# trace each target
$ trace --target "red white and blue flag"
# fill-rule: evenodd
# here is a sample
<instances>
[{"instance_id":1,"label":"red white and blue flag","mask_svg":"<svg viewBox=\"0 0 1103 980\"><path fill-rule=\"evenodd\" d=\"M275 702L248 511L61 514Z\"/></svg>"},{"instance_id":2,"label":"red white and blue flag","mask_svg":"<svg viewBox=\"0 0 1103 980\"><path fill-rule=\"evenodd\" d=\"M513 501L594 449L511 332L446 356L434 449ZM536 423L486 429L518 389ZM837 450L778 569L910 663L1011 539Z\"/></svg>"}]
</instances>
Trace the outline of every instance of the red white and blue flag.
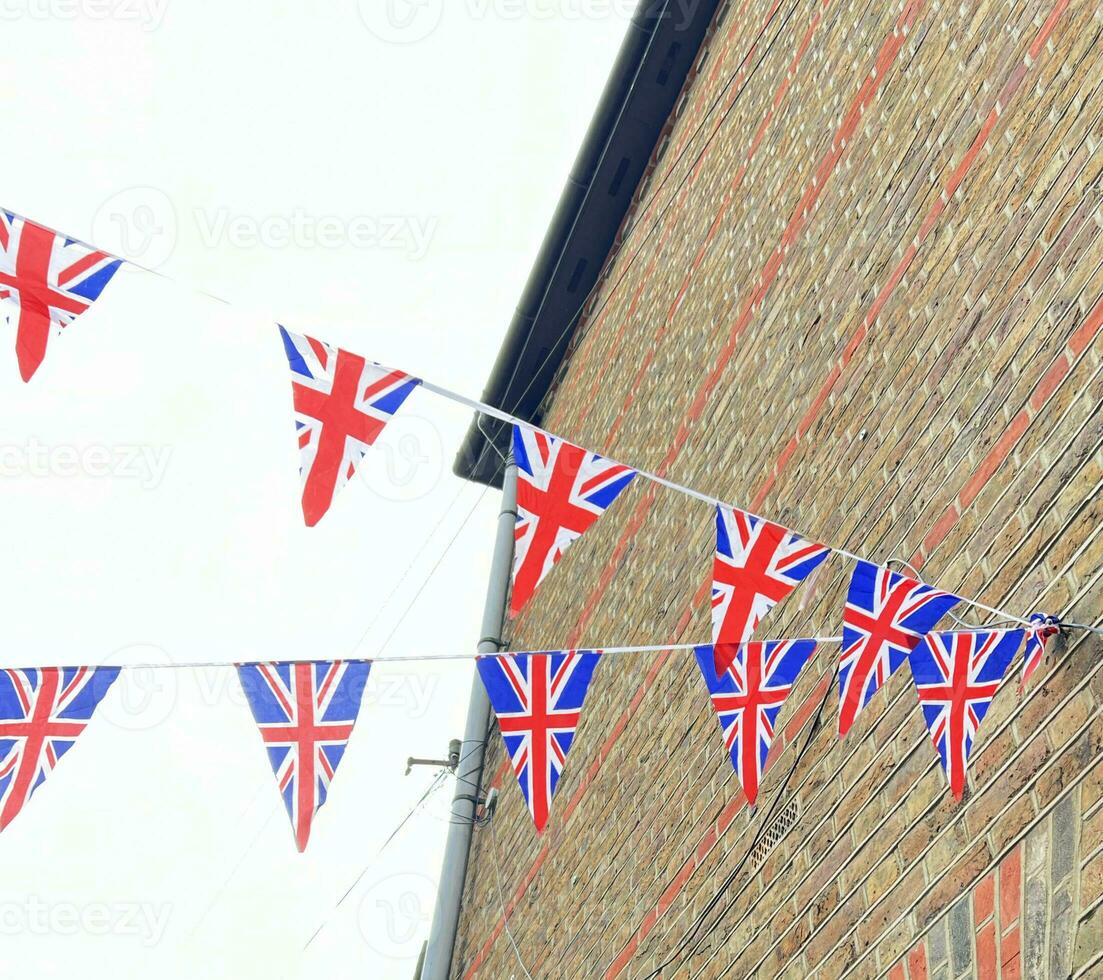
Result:
<instances>
[{"instance_id":1,"label":"red white and blue flag","mask_svg":"<svg viewBox=\"0 0 1103 980\"><path fill-rule=\"evenodd\" d=\"M363 456L420 381L402 372L391 370L305 335L296 334L279 327L292 374L293 397L301 459L302 507L306 524L314 527L329 508L337 491L347 484Z\"/></svg>"},{"instance_id":2,"label":"red white and blue flag","mask_svg":"<svg viewBox=\"0 0 1103 980\"><path fill-rule=\"evenodd\" d=\"M960 800L964 792L967 764L979 727L1006 672L1023 640L1024 630L977 632L931 633L910 654L911 669L926 723L955 797Z\"/></svg>"},{"instance_id":3,"label":"red white and blue flag","mask_svg":"<svg viewBox=\"0 0 1103 980\"><path fill-rule=\"evenodd\" d=\"M748 642L757 626L774 605L784 599L826 559L832 549L807 540L783 527L735 508L716 506L716 551L714 560L712 594L713 641L718 658L734 645ZM726 665L718 659L715 665L717 672L723 672Z\"/></svg>"},{"instance_id":4,"label":"red white and blue flag","mask_svg":"<svg viewBox=\"0 0 1103 980\"><path fill-rule=\"evenodd\" d=\"M542 831L546 825L553 797L577 728L582 707L601 651L579 650L529 654L512 654L479 657L477 667L496 715L505 746L537 830Z\"/></svg>"},{"instance_id":5,"label":"red white and blue flag","mask_svg":"<svg viewBox=\"0 0 1103 980\"><path fill-rule=\"evenodd\" d=\"M16 329L16 348L20 374L24 381L29 381L45 357L49 337L69 324L96 301L123 261L11 213L0 210L0 312Z\"/></svg>"},{"instance_id":6,"label":"red white and blue flag","mask_svg":"<svg viewBox=\"0 0 1103 980\"><path fill-rule=\"evenodd\" d=\"M78 668L0 669L0 831L7 827L85 729L98 705L119 674L119 668Z\"/></svg>"},{"instance_id":7,"label":"red white and blue flag","mask_svg":"<svg viewBox=\"0 0 1103 980\"><path fill-rule=\"evenodd\" d=\"M1023 665L1021 687L1025 688L1031 677L1042 663L1049 639L1060 632L1060 621L1055 617L1039 613L1034 613L1029 618L1031 623L1035 624L1033 628L1028 631Z\"/></svg>"},{"instance_id":8,"label":"red white and blue flag","mask_svg":"<svg viewBox=\"0 0 1103 980\"><path fill-rule=\"evenodd\" d=\"M717 651L710 644L695 648L695 654L719 720L727 750L749 803L754 805L774 735L777 717L799 674L816 649L816 641L803 639L735 644L729 650ZM728 665L719 673L714 667L717 659Z\"/></svg>"},{"instance_id":9,"label":"red white and blue flag","mask_svg":"<svg viewBox=\"0 0 1103 980\"><path fill-rule=\"evenodd\" d=\"M843 639L840 657L840 706L839 733L844 736L853 724L859 712L894 671L903 664L912 650L960 598L868 562L858 561L850 583L844 617Z\"/></svg>"},{"instance_id":10,"label":"red white and blue flag","mask_svg":"<svg viewBox=\"0 0 1103 980\"><path fill-rule=\"evenodd\" d=\"M511 612L514 616L520 611L569 546L590 528L634 478L636 471L537 430L514 425L513 450L519 472Z\"/></svg>"},{"instance_id":11,"label":"red white and blue flag","mask_svg":"<svg viewBox=\"0 0 1103 980\"><path fill-rule=\"evenodd\" d=\"M315 815L326 800L332 778L343 757L359 711L370 668L367 662L320 661L311 663L274 662L238 665L240 681L259 729L292 825L299 852L306 850Z\"/></svg>"}]
</instances>

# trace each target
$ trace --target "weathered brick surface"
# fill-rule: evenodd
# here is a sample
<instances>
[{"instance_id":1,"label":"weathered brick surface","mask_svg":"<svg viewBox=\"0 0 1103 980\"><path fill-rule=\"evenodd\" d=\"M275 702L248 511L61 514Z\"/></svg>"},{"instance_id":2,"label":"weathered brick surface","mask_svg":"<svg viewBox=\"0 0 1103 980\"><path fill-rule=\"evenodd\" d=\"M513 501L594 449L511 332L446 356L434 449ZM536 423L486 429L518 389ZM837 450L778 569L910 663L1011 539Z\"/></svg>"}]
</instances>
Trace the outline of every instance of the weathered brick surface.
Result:
<instances>
[{"instance_id":1,"label":"weathered brick surface","mask_svg":"<svg viewBox=\"0 0 1103 980\"><path fill-rule=\"evenodd\" d=\"M734 0L718 22L624 228L548 406L548 428L590 447L772 516L804 532L879 560L906 558L936 583L1021 614L1040 608L1083 623L1103 618L1103 17L1097 2ZM477 830L455 963L456 977L523 977L504 926L494 867L499 864L509 927L533 977L644 977L672 953L741 862L770 815L795 800L795 822L763 862L745 862L666 977L1058 977L1103 976L1103 643L1076 632L1060 640L1025 693L1011 679L999 693L975 746L965 802L951 800L905 671L893 676L841 742L833 731L837 697L828 687L837 649L824 647L793 689L756 810L744 805L695 666L683 653L609 659L598 671L545 835L535 836L496 737L490 747L487 779L503 788L495 837ZM512 629L514 648L708 640L712 517L709 508L638 480L600 523L571 550ZM849 566L835 558L770 616L763 636L837 634Z\"/></svg>"}]
</instances>

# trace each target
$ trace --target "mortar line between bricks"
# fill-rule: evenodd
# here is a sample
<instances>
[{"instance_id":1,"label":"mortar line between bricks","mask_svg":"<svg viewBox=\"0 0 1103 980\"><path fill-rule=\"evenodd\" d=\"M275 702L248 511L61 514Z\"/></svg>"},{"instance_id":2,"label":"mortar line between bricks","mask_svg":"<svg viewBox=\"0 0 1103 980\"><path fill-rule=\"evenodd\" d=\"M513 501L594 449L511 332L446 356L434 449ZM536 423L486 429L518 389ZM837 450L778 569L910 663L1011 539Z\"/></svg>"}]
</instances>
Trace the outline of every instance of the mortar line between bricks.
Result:
<instances>
[{"instance_id":1,"label":"mortar line between bricks","mask_svg":"<svg viewBox=\"0 0 1103 980\"><path fill-rule=\"evenodd\" d=\"M1058 200L1045 219L1039 223L1039 230L1029 244L1035 243L1040 236L1042 230L1068 196L1075 191L1075 187L1070 184L1067 194ZM1014 361L1015 355L1021 352L1032 335L1028 331L1014 353L1000 371L1000 377L1010 368ZM898 484L891 496L882 504L882 509L891 509L904 491L903 486ZM937 443L936 437L914 462L915 466L921 467L929 454L936 451ZM984 406L983 402L978 404L969 417L962 425L962 429L966 428L979 417ZM959 387L965 383L960 378L954 382L950 390L942 399L943 403L947 403L958 391ZM927 409L927 405L931 398L929 395L922 403L917 405L913 419L919 419ZM864 427L872 421L873 415L871 410L859 421L855 423L855 427ZM936 436L940 436L949 429L953 418L949 415L938 431ZM1003 252L1003 257L1007 257L1013 250L1018 239L1013 239L1011 245ZM1048 283L1056 271L1056 267L1044 278L1043 284ZM949 473L938 486L939 491L949 482ZM894 376L893 381L908 365L903 362ZM1076 176L1082 173L1089 157L1077 172ZM918 524L918 516L909 527L909 531ZM1086 318L1090 318L1091 314L1091 305L1085 312ZM1077 147L1083 146L1086 139L1086 135L1080 142ZM1097 118L1103 118L1103 109ZM879 495L874 498L874 502L881 499ZM1039 320L1044 316L1044 312L1039 314ZM970 282L970 288L976 278ZM1103 262L1096 271L1103 267ZM1070 316L1074 312L1070 309ZM933 498L938 494L932 494Z\"/></svg>"},{"instance_id":2,"label":"mortar line between bricks","mask_svg":"<svg viewBox=\"0 0 1103 980\"><path fill-rule=\"evenodd\" d=\"M976 753L971 759L971 765L984 756L986 746L991 742L1000 734L1007 729L1008 722L1002 725L994 733L988 732L984 743L979 748ZM906 686L893 697L883 713L883 717L889 715L890 713L901 700L907 698L910 689ZM1039 692L1045 689L1045 682L1032 686L1030 692L1022 703L1026 704L1036 697L1040 696ZM811 875L811 869L808 874L795 883L784 899L787 900L795 895L802 883ZM813 835L817 833L828 821L830 817L826 816L809 832ZM871 767L888 749L887 744L879 750L869 764ZM807 805L815 804L826 790L826 783L824 787ZM845 759L835 771L832 778L836 778L840 775L845 764ZM904 754L900 760L896 762L896 766L902 765L911 753L910 750ZM1051 666L1050 671L1044 680L1047 680L1053 676L1055 666ZM876 729L872 727L869 732L863 737L867 738L872 737ZM885 780L881 788L883 789L891 778L891 774ZM1020 583L1028 572L1025 570L1018 580ZM788 934L786 933L795 926L796 920L794 922L782 935ZM1097 377L1100 370L1103 370L1103 364L1096 372ZM891 815L891 810L882 821L881 823ZM1086 638L1089 634L1081 634L1081 638ZM818 896L814 895L808 905ZM1070 604L1070 608L1075 604L1075 600ZM1083 641L1078 638L1077 643ZM914 710L908 715L914 714ZM800 786L796 791L799 792ZM805 784L802 782L801 787Z\"/></svg>"},{"instance_id":3,"label":"mortar line between bricks","mask_svg":"<svg viewBox=\"0 0 1103 980\"><path fill-rule=\"evenodd\" d=\"M864 840L854 843L852 851L856 854L877 837L879 832L898 809L906 803L906 793L897 804L885 813ZM970 760L971 766L982 758L986 750L1015 720L1012 715L997 729L986 732L985 740ZM896 763L894 769L899 768L917 751L925 746L930 747L930 733L923 735L911 746L907 749ZM810 799L805 803L804 810L810 809L819 801L833 780L839 777L844 766L845 762L835 770L831 780L825 781L824 786ZM1086 676L1079 686L1068 693L1061 703L1050 712L1051 716L1055 714L1079 693L1095 677L1093 673ZM796 925L805 910L815 904L815 900L823 893L823 889L812 895L792 923L779 935L774 937L776 941L785 937ZM794 897L804 883L814 872L814 868L810 868L804 876L793 883L787 894L780 901L785 902ZM843 896L841 902L844 902L858 893L881 861L878 861L854 886L848 894ZM933 756L928 765L919 773L909 789L913 789L928 773L937 769L938 758ZM892 699L890 705L884 713L887 717L892 708L907 698L911 688L905 685ZM932 840L926 849L918 855L916 859L899 874L901 878L910 870L920 863L925 855L932 849L938 838ZM805 837L815 836L831 819L833 814L828 812L811 830ZM995 785L996 778L1015 762L1013 757L987 782L986 787L990 789ZM1040 694L1046 688L1043 683L1032 688L1031 692L1023 703L1025 704ZM919 706L917 701L902 723L896 727L903 729L908 723L908 719L919 716L914 709ZM942 797L938 797L928 806L928 813L921 815L912 823L916 823L940 804ZM878 904L891 893L887 893L866 911L866 915L855 923L854 930ZM810 941L827 923L823 923L809 934L803 945L807 946ZM876 791L882 791L893 778L893 773L889 772ZM733 962L737 960L739 955L749 948L753 937L736 952ZM754 965L753 970L757 970L769 954L769 949ZM882 748L870 763L869 767L873 766L877 759L886 749ZM939 837L951 828L952 822L941 830ZM872 738L876 729L871 729L864 738ZM827 957L841 944L841 942L826 953ZM1064 662L1068 660L1075 648L1069 650ZM1088 634L1083 634L1083 639L1077 642L1087 642ZM963 808L958 814L959 820L964 814ZM1051 667L1049 677L1053 674L1055 667ZM871 793L870 799L876 798L876 793ZM1040 731L1034 734L1044 736L1044 732ZM996 817L1005 812L1006 808L998 813ZM797 791L806 784L802 782ZM863 811L858 810L855 817ZM1070 737L1069 744L1075 739ZM975 839L980 840L983 834ZM888 856L883 854L882 859ZM852 793L855 787L851 787Z\"/></svg>"},{"instance_id":4,"label":"mortar line between bricks","mask_svg":"<svg viewBox=\"0 0 1103 980\"><path fill-rule=\"evenodd\" d=\"M510 909L515 908L516 904L527 890L527 886L526 882L531 881L534 874L538 867L542 865L547 856L548 848L546 844L541 850L533 866L523 879L521 884L516 891L509 904ZM500 920L499 921L488 940L483 953L472 965L468 972L465 976L469 977L474 976L475 969L485 961L485 954L493 945L497 938L500 938ZM588 782L579 787L571 801L570 806L572 812L585 789L588 784ZM899 692L890 702L884 713L887 714L890 709L898 703L901 698L907 696L907 690ZM1028 701L1033 698L1039 696L1039 692L1044 690L1044 683L1035 686L1026 699ZM504 776L504 773L509 771L508 763L504 762L499 770L499 775ZM983 755L984 749L983 744L974 758L974 762ZM645 938L645 936L640 936L636 933L633 933L633 938L630 942ZM805 708L806 704L802 703L801 707L793 714L797 714ZM794 884L793 890L790 895L794 894L800 882ZM864 738L872 737L873 729L871 729ZM840 762L839 772L845 764L845 759ZM810 701L815 700L815 691L811 697L805 700ZM604 755L607 748L603 745L601 754ZM1103 364L1101 368L1097 368L1095 375L1099 374L1100 369L1103 369ZM1040 451L1044 443L1035 450L1035 452ZM1076 396L1081 397L1086 389ZM813 832L823 825L821 823ZM796 792L799 792L800 787L797 787ZM665 664L665 655L662 660ZM652 685L647 685L648 690ZM774 760L770 760L772 765ZM1056 389L1050 396L1055 393ZM1000 732L1004 729L1001 727ZM822 683L822 677L820 682Z\"/></svg>"},{"instance_id":5,"label":"mortar line between bricks","mask_svg":"<svg viewBox=\"0 0 1103 980\"><path fill-rule=\"evenodd\" d=\"M674 219L682 210L699 175L704 158L749 79L757 70L761 61L748 72L746 66L755 53L762 38L784 0L777 0L770 9L757 36L740 61L740 66L729 84L738 83L716 127L710 134L684 178L682 183L667 200L656 222L662 222L662 236L653 250L653 257L643 277L644 283L648 279L667 240L677 225ZM595 327L604 322L613 296L624 281L628 271L646 247L650 234L657 225L653 225L605 295L597 314L585 314L585 307L590 301L589 297L579 310L579 315L596 316ZM661 192L661 183L670 176L680 160L676 160L670 170L666 172L639 221L632 224L627 237L617 248L618 252L627 247L637 229L648 220ZM778 34L767 45L767 54L801 1L797 0L780 26ZM698 128L703 128L705 122L722 100L722 96L715 101ZM645 285L642 281L633 297L633 307ZM683 153L696 133L685 141L679 150L679 155ZM725 54L730 48L730 43L725 49ZM588 355L581 366L588 362Z\"/></svg>"},{"instance_id":6,"label":"mortar line between bricks","mask_svg":"<svg viewBox=\"0 0 1103 980\"><path fill-rule=\"evenodd\" d=\"M1081 772L1065 786L1051 802L1042 807L1027 827L1022 830L977 873L975 879L967 886L967 890L998 868L1000 863L1018 846L1024 841L1029 832L1039 825L1069 793L1087 779L1090 770ZM1065 751L1097 721L1103 716L1103 709L1097 709L1071 737L1068 742L1037 774L1044 773L1054 766ZM858 966L876 948L871 946L858 954L858 958L847 967L840 980L852 974ZM992 825L998 818L1009 811L1012 804L1031 790L1027 783L1012 800L993 817L988 826ZM910 915L910 910L888 924L882 934L888 933ZM928 894L938 883L934 882L926 886L916 903ZM825 955L821 963L841 946L841 941ZM1095 677L1094 673L1085 678L1085 683ZM1083 688L1083 683L1072 694L1079 693ZM878 977L885 976L887 969L879 973ZM983 840L983 835L975 840ZM1095 671L1099 670L1098 664Z\"/></svg>"},{"instance_id":7,"label":"mortar line between bricks","mask_svg":"<svg viewBox=\"0 0 1103 980\"><path fill-rule=\"evenodd\" d=\"M956 824L962 823L967 811L960 804L954 816L939 833L910 863L905 865L900 872L899 879L903 879L910 871L914 870L933 849L938 840ZM1092 723L1103 714L1103 710L1097 709L1074 733L1035 774L1037 776L1051 768L1080 735L1090 728ZM1087 687L1103 667L1102 663L1096 665L1054 708L1050 715L1056 715L1078 694ZM889 818L907 802L906 792L901 798L886 814L866 838L852 849L857 853L874 840ZM982 841L990 828L1025 792L1032 792L1032 784L1026 784L985 826L984 832L971 838L972 845ZM985 743L969 761L973 762L980 758L984 750L1015 720L1013 715L1005 721L998 731L986 733ZM985 788L990 792L996 788L998 779L1018 760L1013 756L992 774ZM910 914L922 897L926 895L937 882L932 882L912 904L912 909L886 926L881 935L888 933L896 925ZM854 897L864 886L875 869L875 864L842 899L842 904ZM853 933L891 893L891 890L880 897L866 909L854 926ZM930 733L925 733L905 752L904 760L924 746L930 747ZM922 778L939 766L938 757L932 757L927 765L918 775L909 789L913 788ZM926 818L943 802L943 797L935 799L913 823L917 823ZM1048 733L1041 727L1018 748L1020 752L1024 746L1039 738L1044 739ZM847 937L841 937L818 962L823 962L845 942ZM853 970L868 954L874 947L870 946L865 952L860 952L848 971ZM806 948L814 936L820 932L827 923L823 923L811 932L804 944ZM1009 847L1000 854L1000 859L1013 849ZM913 709L907 717L914 717L918 714ZM977 881L987 873L987 869L978 875ZM1072 652L1071 648L1065 659L1066 664ZM1085 778L1088 773L1082 773L1079 778ZM764 962L764 956L755 967ZM1056 805L1056 799L1050 806ZM1083 642L1087 641L1086 633Z\"/></svg>"},{"instance_id":8,"label":"mortar line between bricks","mask_svg":"<svg viewBox=\"0 0 1103 980\"><path fill-rule=\"evenodd\" d=\"M905 690L900 692L893 698L885 712L887 715L898 702L899 704L900 699L907 696L907 691ZM795 893L804 879L800 879L802 881L794 883L793 889L790 893L790 897ZM974 762L983 755L984 746L983 745L974 758ZM1027 699L1037 696L1036 691L1041 689L1040 687L1033 690ZM825 821L821 821L819 825L811 831L814 833L820 829ZM845 759L840 765L836 773L837 776L839 771L840 773L845 763ZM1043 442L1034 452L1040 452L1046 442ZM1084 394L1084 390L1077 394L1078 399ZM1098 376L1099 372L1103 367L1097 369L1094 376ZM875 757L874 761L881 755L880 751ZM799 792L800 787L799 786L795 792ZM818 794L817 798L823 794ZM1004 729L1001 727L1000 732ZM803 782L800 786L804 786ZM872 736L872 730L870 734ZM811 801L815 803L815 800Z\"/></svg>"},{"instance_id":9,"label":"mortar line between bricks","mask_svg":"<svg viewBox=\"0 0 1103 980\"><path fill-rule=\"evenodd\" d=\"M907 246L901 259L880 290L839 359L838 368L832 370L800 422L795 433L778 457L773 470L752 498L752 509L760 506L773 487L781 471L795 452L854 355L869 333L876 325L881 313L938 221L954 197L1001 116L1006 112L1009 102L1018 92L1026 75L1026 71L1016 79L1014 73L1001 90L997 103L1002 103L1002 109L992 108L974 140L944 185L942 194L928 212L912 242ZM1047 38L1056 22L1052 13L1036 38ZM1067 8L1068 0L1059 0L1052 10L1060 15Z\"/></svg>"},{"instance_id":10,"label":"mortar line between bricks","mask_svg":"<svg viewBox=\"0 0 1103 980\"><path fill-rule=\"evenodd\" d=\"M1074 980L1080 980L1080 977L1089 977L1089 970L1103 962L1103 949L1099 953L1081 967L1074 975Z\"/></svg>"},{"instance_id":11,"label":"mortar line between bricks","mask_svg":"<svg viewBox=\"0 0 1103 980\"><path fill-rule=\"evenodd\" d=\"M793 228L792 239L805 226L809 210L820 197L831 175L848 147L838 145L841 141L846 144L857 128L861 116L885 81L906 39L906 31L918 16L927 0L907 0L889 35L882 44L874 63L874 69L867 72L843 122L835 131L830 150L823 155L792 216L787 231ZM759 301L760 286L744 305L744 312L732 327L725 354L719 358L702 385L675 435L673 443L656 471L661 477L677 457L688 440L691 425L702 410L734 353L737 340ZM626 533L622 535L597 587L591 593L571 637L578 637L588 618L588 610L603 593L608 583L608 569L616 566L620 553L634 534L632 524L641 521L649 510L653 494L648 494L637 507ZM783 233L781 241L762 270L758 281L775 278L788 248L787 235ZM880 65L887 58L888 64Z\"/></svg>"},{"instance_id":12,"label":"mortar line between bricks","mask_svg":"<svg viewBox=\"0 0 1103 980\"><path fill-rule=\"evenodd\" d=\"M648 356L654 353L660 340L665 333L666 324L665 322L655 333L648 348ZM622 422L629 406L627 401L614 421L614 426L613 433L617 430ZM900 169L908 158L908 154L904 153L890 176L894 176ZM682 291L688 291L692 273L682 282ZM737 304L733 303L725 311L725 315L729 315ZM918 131L913 136L912 146L919 137ZM692 271L695 271L696 265L699 257L695 256L695 258ZM632 399L634 402L634 392L637 385L634 385ZM672 322L674 311L671 311L670 321Z\"/></svg>"},{"instance_id":13,"label":"mortar line between bricks","mask_svg":"<svg viewBox=\"0 0 1103 980\"><path fill-rule=\"evenodd\" d=\"M888 715L891 710L904 698L908 696L908 689L905 688L899 692L891 700L883 713L884 715ZM995 736L990 735L986 740L984 745L980 746L976 754L971 761L974 763L983 756L985 747ZM1044 689L1044 684L1040 684L1035 686L1027 697L1025 703L1038 696L1040 691ZM796 892L805 879L803 878L795 883L786 898L792 897ZM826 816L812 829L811 833L814 834L820 830L828 820ZM876 754L870 764L871 766L888 748L887 744ZM809 801L809 805L814 804L826 790L827 784L825 783L824 788L813 799ZM843 759L836 770L834 775L837 777L841 772L846 763L846 759ZM873 737L875 729L871 728L869 732L862 739ZM800 790L805 784L803 781L794 791L794 795L799 794ZM910 753L905 753L901 760L895 764L900 766ZM1005 730L1006 724L995 733L998 734ZM1097 377L1103 365L1094 372ZM1052 667L1049 675L1052 676ZM652 910L656 907L652 905ZM1083 391L1077 397L1079 398Z\"/></svg>"},{"instance_id":14,"label":"mortar line between bricks","mask_svg":"<svg viewBox=\"0 0 1103 980\"><path fill-rule=\"evenodd\" d=\"M762 306L780 271L790 249L810 222L812 214L856 133L864 113L873 103L906 40L911 25L926 4L926 0L906 0L892 30L875 57L873 68L864 76L863 83L833 135L828 149L822 154L777 243L756 279L751 282L750 295L744 297L739 313L729 331L729 339L718 358L719 364L713 370L694 403L702 406L734 353L738 340ZM646 358L630 386L629 392L610 430L614 434L635 400L635 394L645 374L648 363Z\"/></svg>"}]
</instances>

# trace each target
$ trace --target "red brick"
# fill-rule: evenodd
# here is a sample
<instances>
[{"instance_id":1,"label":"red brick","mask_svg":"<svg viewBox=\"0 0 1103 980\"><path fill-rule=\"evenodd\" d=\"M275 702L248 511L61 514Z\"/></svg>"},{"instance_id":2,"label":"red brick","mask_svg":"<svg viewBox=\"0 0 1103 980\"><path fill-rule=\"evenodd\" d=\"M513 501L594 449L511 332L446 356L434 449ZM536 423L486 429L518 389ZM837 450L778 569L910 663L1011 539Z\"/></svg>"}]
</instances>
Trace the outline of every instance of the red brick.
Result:
<instances>
[{"instance_id":1,"label":"red brick","mask_svg":"<svg viewBox=\"0 0 1103 980\"><path fill-rule=\"evenodd\" d=\"M997 951L995 923L988 923L977 933L976 944L976 964L978 980L998 980L999 974L999 955Z\"/></svg>"},{"instance_id":2,"label":"red brick","mask_svg":"<svg viewBox=\"0 0 1103 980\"><path fill-rule=\"evenodd\" d=\"M994 914L995 883L993 874L988 874L977 884L974 894L973 905L975 922L978 927L985 922Z\"/></svg>"}]
</instances>

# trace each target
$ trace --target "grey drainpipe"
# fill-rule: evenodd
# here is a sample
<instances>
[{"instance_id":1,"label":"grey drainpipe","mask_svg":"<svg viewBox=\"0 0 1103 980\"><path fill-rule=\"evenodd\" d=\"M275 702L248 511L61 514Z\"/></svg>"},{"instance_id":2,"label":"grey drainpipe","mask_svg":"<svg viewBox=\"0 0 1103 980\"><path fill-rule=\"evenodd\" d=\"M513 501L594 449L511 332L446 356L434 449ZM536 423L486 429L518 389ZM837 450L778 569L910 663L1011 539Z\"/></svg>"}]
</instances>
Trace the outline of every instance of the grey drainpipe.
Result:
<instances>
[{"instance_id":1,"label":"grey drainpipe","mask_svg":"<svg viewBox=\"0 0 1103 980\"><path fill-rule=\"evenodd\" d=\"M483 685L477 673L473 676L465 732L456 773L456 786L433 920L420 980L448 980L461 909L462 896L484 761L485 744L490 727L491 708ZM483 615L479 653L497 653L500 649L513 558L517 489L517 467L511 455L506 461L501 506L498 519L491 567Z\"/></svg>"}]
</instances>

